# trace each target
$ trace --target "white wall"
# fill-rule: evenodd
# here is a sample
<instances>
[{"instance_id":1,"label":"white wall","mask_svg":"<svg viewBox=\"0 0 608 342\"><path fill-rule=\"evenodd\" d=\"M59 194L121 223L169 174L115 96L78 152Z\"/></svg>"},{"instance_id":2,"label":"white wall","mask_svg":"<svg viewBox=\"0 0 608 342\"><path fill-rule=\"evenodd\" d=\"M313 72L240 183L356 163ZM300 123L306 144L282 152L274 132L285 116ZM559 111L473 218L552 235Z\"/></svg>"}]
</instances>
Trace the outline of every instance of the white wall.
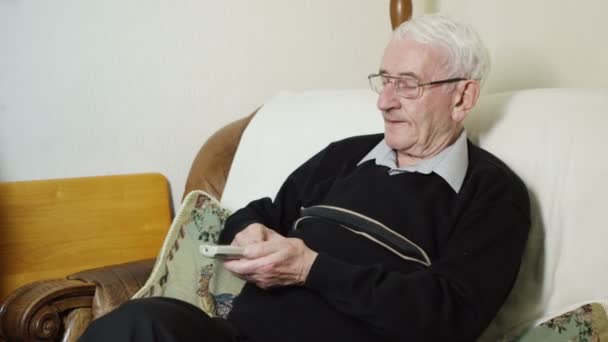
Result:
<instances>
[{"instance_id":1,"label":"white wall","mask_svg":"<svg viewBox=\"0 0 608 342\"><path fill-rule=\"evenodd\" d=\"M234 1L184 0L81 0L0 0L0 181L82 176L153 171L165 174L171 182L175 204L179 202L190 163L201 144L219 127L252 111L280 89L357 88L366 86L366 74L376 69L389 32L388 1L321 0L295 1L276 0ZM469 22L478 29L489 47L493 58L493 67L485 93L535 87L607 87L608 79L605 63L608 58L608 48L602 35L608 31L608 22L602 20L608 9L608 2L601 0L569 1L539 0L414 0L415 14L440 10Z\"/></svg>"},{"instance_id":2,"label":"white wall","mask_svg":"<svg viewBox=\"0 0 608 342\"><path fill-rule=\"evenodd\" d=\"M605 36L608 31L608 22L605 18L608 11L608 1L602 0L565 1L544 0L414 0L415 15L425 12L442 11L471 24L480 32L490 51L493 61L492 72L485 88L486 93L528 88L549 87L608 87L608 72L606 66L608 59L608 46Z\"/></svg>"},{"instance_id":3,"label":"white wall","mask_svg":"<svg viewBox=\"0 0 608 342\"><path fill-rule=\"evenodd\" d=\"M303 1L263 0L212 1L206 0L52 0L0 0L0 181L7 181L142 172L161 172L171 181L174 203L179 203L190 164L199 147L219 127L251 112L280 89L357 88L366 87L366 75L377 69L383 47L389 35L388 1L314 0Z\"/></svg>"}]
</instances>

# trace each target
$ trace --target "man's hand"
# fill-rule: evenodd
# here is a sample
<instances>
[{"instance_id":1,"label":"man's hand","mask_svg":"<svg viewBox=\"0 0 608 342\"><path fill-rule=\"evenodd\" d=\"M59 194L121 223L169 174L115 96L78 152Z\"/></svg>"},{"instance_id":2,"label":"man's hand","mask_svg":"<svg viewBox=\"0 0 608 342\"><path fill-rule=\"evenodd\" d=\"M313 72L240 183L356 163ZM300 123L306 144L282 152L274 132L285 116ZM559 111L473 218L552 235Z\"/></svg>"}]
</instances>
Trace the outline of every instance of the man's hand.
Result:
<instances>
[{"instance_id":1,"label":"man's hand","mask_svg":"<svg viewBox=\"0 0 608 342\"><path fill-rule=\"evenodd\" d=\"M234 239L231 243L232 246L236 246L243 247L250 244L262 242L267 240L268 236L273 233L276 234L275 232L264 225L259 223L252 223L244 229L235 235Z\"/></svg>"},{"instance_id":2,"label":"man's hand","mask_svg":"<svg viewBox=\"0 0 608 342\"><path fill-rule=\"evenodd\" d=\"M224 266L235 275L264 289L280 286L295 285L302 285L305 281L312 265L318 254L306 246L301 239L284 237L270 229L264 227L264 237L261 242L245 244L244 259L224 261Z\"/></svg>"}]
</instances>

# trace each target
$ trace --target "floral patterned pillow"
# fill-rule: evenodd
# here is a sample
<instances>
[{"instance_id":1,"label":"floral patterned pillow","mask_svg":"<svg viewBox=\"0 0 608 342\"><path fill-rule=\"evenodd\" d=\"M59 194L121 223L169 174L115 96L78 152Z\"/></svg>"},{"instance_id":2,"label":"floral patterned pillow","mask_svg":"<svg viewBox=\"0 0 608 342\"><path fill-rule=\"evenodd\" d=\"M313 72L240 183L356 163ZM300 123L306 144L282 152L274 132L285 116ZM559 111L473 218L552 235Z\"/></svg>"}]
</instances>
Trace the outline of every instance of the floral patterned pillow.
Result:
<instances>
[{"instance_id":1,"label":"floral patterned pillow","mask_svg":"<svg viewBox=\"0 0 608 342\"><path fill-rule=\"evenodd\" d=\"M176 298L190 303L200 308L212 317L226 317L232 306L232 301L242 288L244 281L236 277L223 268L222 262L215 259L205 257L200 253L199 248L202 243L217 243L218 237L230 212L221 206L219 202L207 193L197 190L186 195L169 230L151 274L145 284L132 298L141 298L157 296Z\"/></svg>"},{"instance_id":2,"label":"floral patterned pillow","mask_svg":"<svg viewBox=\"0 0 608 342\"><path fill-rule=\"evenodd\" d=\"M597 303L590 303L546 321L524 333L524 334L515 340L518 342L535 342L539 341L546 342L567 342L591 342L608 341L608 314L605 305Z\"/></svg>"}]
</instances>

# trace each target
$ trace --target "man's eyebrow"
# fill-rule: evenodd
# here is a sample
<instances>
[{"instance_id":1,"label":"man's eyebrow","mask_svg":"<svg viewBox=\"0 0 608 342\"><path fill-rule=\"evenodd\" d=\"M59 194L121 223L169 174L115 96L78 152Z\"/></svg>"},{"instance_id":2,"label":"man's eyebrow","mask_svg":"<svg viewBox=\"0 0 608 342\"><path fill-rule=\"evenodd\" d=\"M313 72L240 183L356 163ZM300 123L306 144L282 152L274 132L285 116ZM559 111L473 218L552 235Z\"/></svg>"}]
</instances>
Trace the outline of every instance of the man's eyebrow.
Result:
<instances>
[{"instance_id":1,"label":"man's eyebrow","mask_svg":"<svg viewBox=\"0 0 608 342\"><path fill-rule=\"evenodd\" d=\"M413 72L401 72L396 75L398 76L407 76L419 79L419 76ZM379 72L380 75L385 75L390 76L390 72L389 74L385 69L380 69Z\"/></svg>"}]
</instances>

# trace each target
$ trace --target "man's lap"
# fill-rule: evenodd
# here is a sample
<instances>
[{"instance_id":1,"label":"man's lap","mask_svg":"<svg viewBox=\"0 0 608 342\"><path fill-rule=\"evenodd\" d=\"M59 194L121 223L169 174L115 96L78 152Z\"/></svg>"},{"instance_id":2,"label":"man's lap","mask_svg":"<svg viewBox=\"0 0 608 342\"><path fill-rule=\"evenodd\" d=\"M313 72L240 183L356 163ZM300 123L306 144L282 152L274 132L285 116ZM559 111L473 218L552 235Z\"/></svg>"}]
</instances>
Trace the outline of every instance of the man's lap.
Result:
<instances>
[{"instance_id":1,"label":"man's lap","mask_svg":"<svg viewBox=\"0 0 608 342\"><path fill-rule=\"evenodd\" d=\"M171 342L176 341L209 341L213 342L234 341L243 341L234 327L228 322L219 318L211 318L200 309L192 304L172 298L160 297L146 298L131 300L110 313L94 321L81 338L80 341L86 342L105 341L166 341Z\"/></svg>"}]
</instances>

